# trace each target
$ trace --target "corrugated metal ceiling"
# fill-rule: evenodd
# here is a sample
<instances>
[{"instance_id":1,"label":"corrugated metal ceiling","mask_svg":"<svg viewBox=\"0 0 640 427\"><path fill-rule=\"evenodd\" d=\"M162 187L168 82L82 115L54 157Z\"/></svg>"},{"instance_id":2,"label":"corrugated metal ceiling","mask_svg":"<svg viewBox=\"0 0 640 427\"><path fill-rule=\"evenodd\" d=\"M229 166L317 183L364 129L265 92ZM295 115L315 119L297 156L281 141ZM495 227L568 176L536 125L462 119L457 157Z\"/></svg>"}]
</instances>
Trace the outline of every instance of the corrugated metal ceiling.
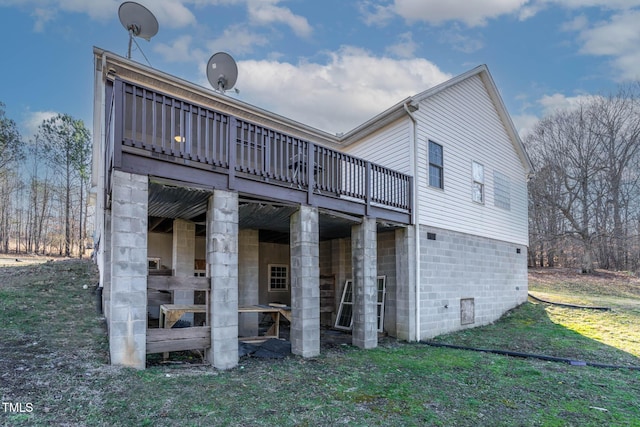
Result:
<instances>
[{"instance_id":1,"label":"corrugated metal ceiling","mask_svg":"<svg viewBox=\"0 0 640 427\"><path fill-rule=\"evenodd\" d=\"M203 236L206 232L205 223L209 196L211 192L206 190L174 186L151 181L149 188L149 231L168 232L172 230L173 219L179 218L196 222L196 233ZM270 241L288 244L289 236L290 216L299 208L285 204L255 200L241 199L239 206L239 228L260 229L260 241ZM319 231L321 240L349 237L351 233L351 226L359 222L358 218L336 212L327 211L322 209L319 216ZM394 228L379 224L379 229L387 229Z\"/></svg>"}]
</instances>

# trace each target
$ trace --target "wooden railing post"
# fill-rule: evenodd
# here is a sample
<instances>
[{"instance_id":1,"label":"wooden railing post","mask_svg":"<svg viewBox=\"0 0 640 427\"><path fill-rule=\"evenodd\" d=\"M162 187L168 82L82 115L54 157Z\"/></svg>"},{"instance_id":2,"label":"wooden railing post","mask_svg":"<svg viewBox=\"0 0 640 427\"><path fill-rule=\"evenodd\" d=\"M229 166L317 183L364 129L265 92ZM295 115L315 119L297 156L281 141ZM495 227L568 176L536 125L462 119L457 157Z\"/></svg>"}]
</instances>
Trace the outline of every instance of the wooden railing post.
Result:
<instances>
[{"instance_id":1,"label":"wooden railing post","mask_svg":"<svg viewBox=\"0 0 640 427\"><path fill-rule=\"evenodd\" d=\"M405 199L406 201L407 199L407 205L406 207L410 215L410 218L413 218L413 213L415 208L412 204L417 202L413 199L413 192L414 178L411 176L409 176L408 179L407 193ZM419 223L419 219L415 217L415 224Z\"/></svg>"},{"instance_id":2,"label":"wooden railing post","mask_svg":"<svg viewBox=\"0 0 640 427\"><path fill-rule=\"evenodd\" d=\"M306 164L307 180L307 203L312 206L314 205L314 194L313 192L315 184L315 154L314 156L315 143L307 142L306 162L302 164Z\"/></svg>"},{"instance_id":3,"label":"wooden railing post","mask_svg":"<svg viewBox=\"0 0 640 427\"><path fill-rule=\"evenodd\" d=\"M114 124L114 135L113 154L114 158L113 165L114 168L120 168L122 164L122 146L124 138L124 122L125 124L124 115L125 112L124 107L124 86L122 80L116 77L114 84L115 103Z\"/></svg>"},{"instance_id":4,"label":"wooden railing post","mask_svg":"<svg viewBox=\"0 0 640 427\"><path fill-rule=\"evenodd\" d=\"M228 137L225 143L227 147L228 165L228 189L232 191L235 187L235 172L237 163L236 159L237 145L237 136L238 122L236 116L230 116L229 123L229 127Z\"/></svg>"},{"instance_id":5,"label":"wooden railing post","mask_svg":"<svg viewBox=\"0 0 640 427\"><path fill-rule=\"evenodd\" d=\"M369 216L371 201L371 176L372 176L371 172L372 166L370 161L366 161L365 166L365 203L366 201L365 210L365 216Z\"/></svg>"}]
</instances>

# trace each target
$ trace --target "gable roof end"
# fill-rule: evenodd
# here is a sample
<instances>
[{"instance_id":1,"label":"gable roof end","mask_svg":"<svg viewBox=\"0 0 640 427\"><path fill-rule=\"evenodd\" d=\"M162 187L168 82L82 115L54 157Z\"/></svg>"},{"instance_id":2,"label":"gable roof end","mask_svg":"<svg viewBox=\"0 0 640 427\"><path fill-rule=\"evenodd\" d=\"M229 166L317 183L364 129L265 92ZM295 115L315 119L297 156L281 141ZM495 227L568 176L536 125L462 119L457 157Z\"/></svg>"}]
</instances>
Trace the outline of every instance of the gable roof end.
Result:
<instances>
[{"instance_id":1,"label":"gable roof end","mask_svg":"<svg viewBox=\"0 0 640 427\"><path fill-rule=\"evenodd\" d=\"M340 140L343 145L349 145L374 132L389 123L405 115L404 108L406 104L416 104L449 88L471 77L478 75L481 79L490 97L516 152L519 157L527 175L532 172L532 164L525 150L524 145L518 134L490 73L487 66L483 64L475 68L400 102L344 135Z\"/></svg>"}]
</instances>

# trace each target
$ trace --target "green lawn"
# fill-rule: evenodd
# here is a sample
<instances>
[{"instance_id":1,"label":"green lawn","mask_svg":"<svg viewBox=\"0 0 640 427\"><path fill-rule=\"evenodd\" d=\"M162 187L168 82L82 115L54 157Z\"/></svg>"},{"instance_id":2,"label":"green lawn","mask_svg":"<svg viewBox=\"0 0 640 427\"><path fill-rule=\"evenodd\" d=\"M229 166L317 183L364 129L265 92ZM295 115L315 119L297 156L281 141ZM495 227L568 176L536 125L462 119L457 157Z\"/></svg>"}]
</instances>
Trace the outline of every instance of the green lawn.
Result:
<instances>
[{"instance_id":1,"label":"green lawn","mask_svg":"<svg viewBox=\"0 0 640 427\"><path fill-rule=\"evenodd\" d=\"M346 345L324 350L319 358L305 359L294 357L278 360L243 358L237 368L227 371L192 365L155 366L141 372L108 365L108 348L102 320L96 315L93 287L97 279L94 268L86 262L66 261L38 265L0 268L0 312L4 323L0 331L0 394L5 402L32 403L33 412L0 412L0 424L10 426L28 425L147 426L286 426L290 425L419 426L640 426L640 372L627 369L603 369L405 343L385 338L378 349L364 351ZM637 343L640 333L631 326L638 323L639 313L623 304L610 313L596 312L578 316L567 311L565 322L557 309L541 304L526 303L495 324L438 338L440 342L545 354L620 365L640 365ZM605 337L625 334L613 342ZM547 296L564 297L547 291Z\"/></svg>"}]
</instances>

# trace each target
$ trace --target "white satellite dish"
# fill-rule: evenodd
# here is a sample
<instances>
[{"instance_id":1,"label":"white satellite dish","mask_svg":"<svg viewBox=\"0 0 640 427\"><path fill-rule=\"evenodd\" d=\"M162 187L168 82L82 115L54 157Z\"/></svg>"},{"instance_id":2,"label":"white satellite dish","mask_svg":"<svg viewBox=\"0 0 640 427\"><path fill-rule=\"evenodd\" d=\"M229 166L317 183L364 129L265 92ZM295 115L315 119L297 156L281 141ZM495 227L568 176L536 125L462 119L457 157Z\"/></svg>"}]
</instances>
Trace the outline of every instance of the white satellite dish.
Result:
<instances>
[{"instance_id":1,"label":"white satellite dish","mask_svg":"<svg viewBox=\"0 0 640 427\"><path fill-rule=\"evenodd\" d=\"M224 92L233 88L237 80L238 74L238 69L235 60L228 54L224 52L218 52L211 56L207 64L207 71L206 69L207 78L212 87L217 90L224 93Z\"/></svg>"},{"instance_id":2,"label":"white satellite dish","mask_svg":"<svg viewBox=\"0 0 640 427\"><path fill-rule=\"evenodd\" d=\"M123 26L129 33L128 53L127 58L131 59L131 48L134 37L139 37L149 41L152 37L156 35L159 29L159 24L153 13L143 6L135 2L128 1L122 3L119 8L118 13L120 21Z\"/></svg>"}]
</instances>

